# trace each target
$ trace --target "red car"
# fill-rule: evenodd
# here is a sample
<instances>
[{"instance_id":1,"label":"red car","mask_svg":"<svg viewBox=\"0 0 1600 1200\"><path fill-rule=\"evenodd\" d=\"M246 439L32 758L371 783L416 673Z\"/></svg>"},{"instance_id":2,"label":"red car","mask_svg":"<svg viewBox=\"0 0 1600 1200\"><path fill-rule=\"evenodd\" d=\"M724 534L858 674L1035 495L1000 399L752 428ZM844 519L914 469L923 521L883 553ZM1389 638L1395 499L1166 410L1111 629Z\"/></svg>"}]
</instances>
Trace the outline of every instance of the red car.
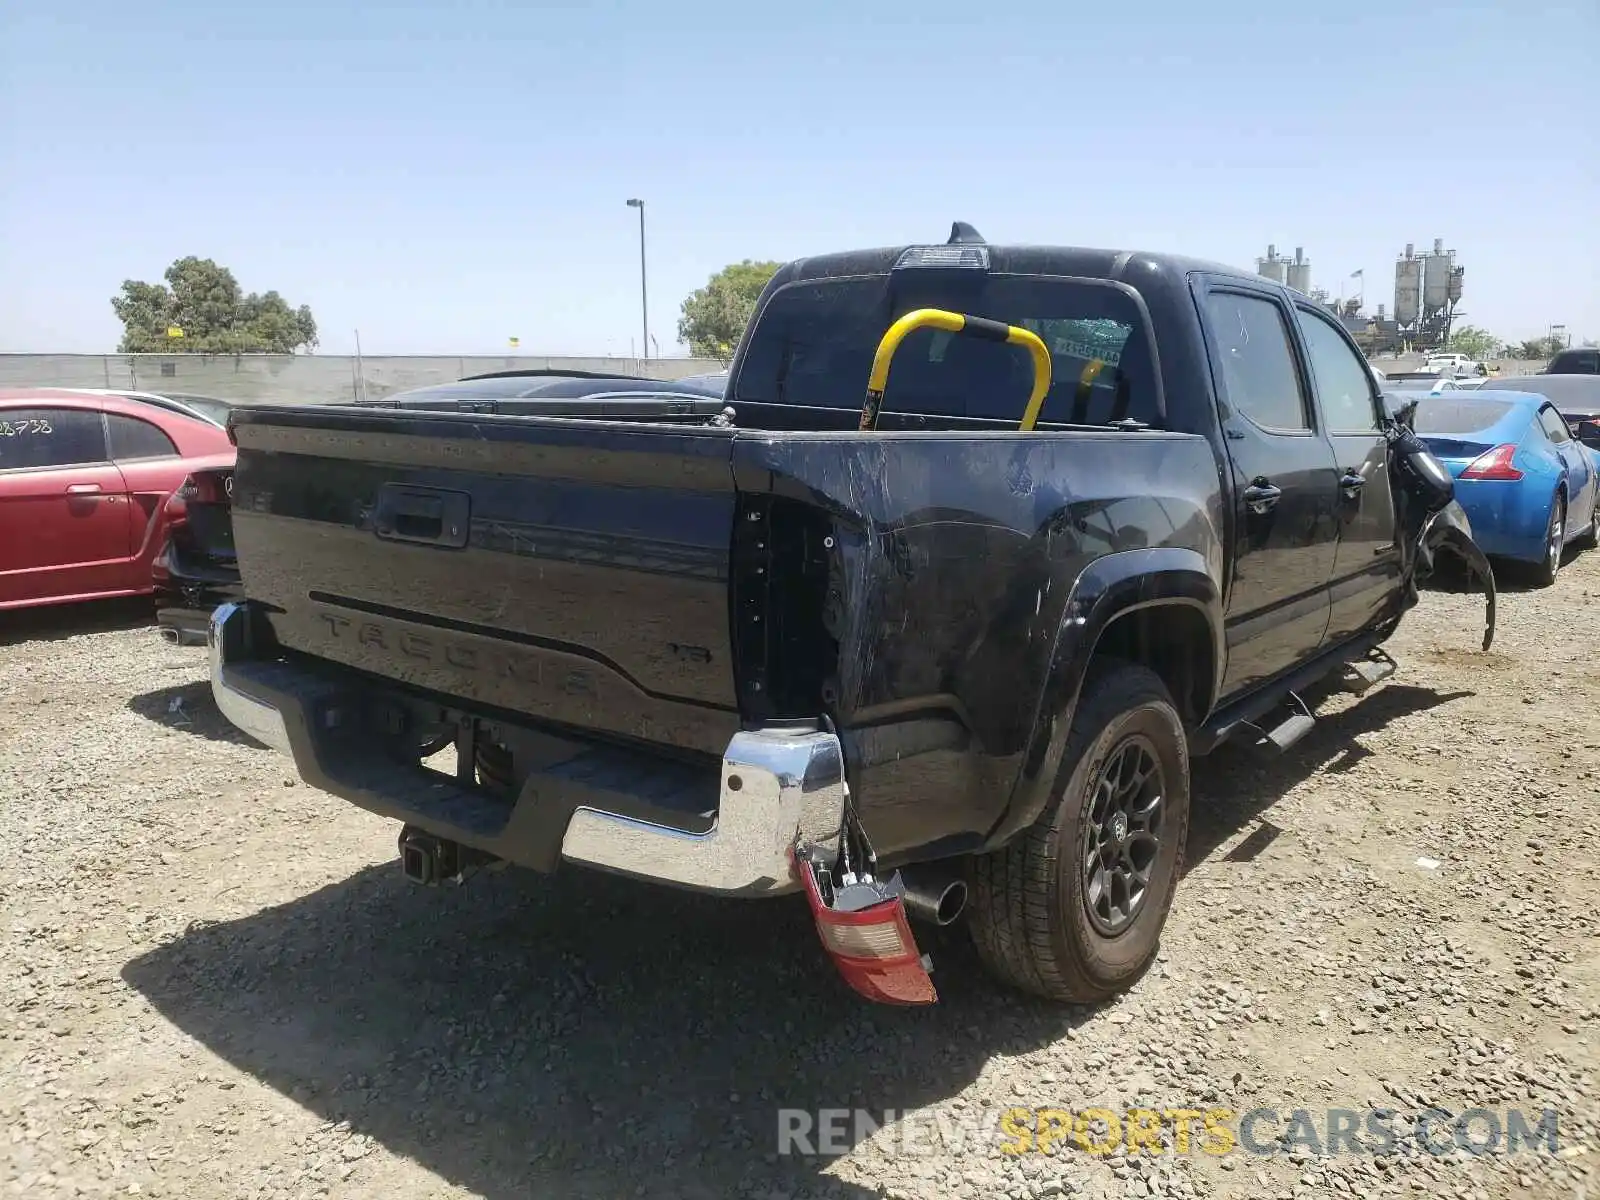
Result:
<instances>
[{"instance_id":1,"label":"red car","mask_svg":"<svg viewBox=\"0 0 1600 1200\"><path fill-rule=\"evenodd\" d=\"M170 498L193 472L231 468L235 452L225 429L212 422L155 404L110 394L60 389L0 389L0 609L152 593L154 560L166 539Z\"/></svg>"}]
</instances>

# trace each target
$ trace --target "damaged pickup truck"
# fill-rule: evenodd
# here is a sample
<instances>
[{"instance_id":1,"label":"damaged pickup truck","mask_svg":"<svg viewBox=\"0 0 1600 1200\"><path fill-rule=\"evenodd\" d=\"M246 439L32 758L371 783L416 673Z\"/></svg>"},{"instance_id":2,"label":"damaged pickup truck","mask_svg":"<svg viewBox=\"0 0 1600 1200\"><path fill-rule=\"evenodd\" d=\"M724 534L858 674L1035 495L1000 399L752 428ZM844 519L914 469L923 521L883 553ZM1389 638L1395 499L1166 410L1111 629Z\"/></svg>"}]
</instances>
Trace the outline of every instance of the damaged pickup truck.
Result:
<instances>
[{"instance_id":1,"label":"damaged pickup truck","mask_svg":"<svg viewBox=\"0 0 1600 1200\"><path fill-rule=\"evenodd\" d=\"M1225 267L1160 254L991 245L959 222L948 242L811 257L782 267L769 284L732 362L723 409L699 422L307 407L242 408L235 413L234 535L247 600L218 608L208 630L216 702L239 728L292 757L307 783L399 822L402 868L418 882L460 881L480 866L577 864L732 897L805 896L826 951L852 988L884 1003L931 1003L937 996L908 918L967 923L981 958L1001 981L1057 1001L1096 1002L1129 987L1152 961L1180 872L1190 810L1189 760L1233 736L1285 749L1314 725L1301 691L1329 678L1359 692L1395 669L1383 649L1441 548L1458 552L1486 584L1492 636L1494 583L1440 467L1385 404L1358 349L1325 310L1279 284Z\"/></svg>"}]
</instances>

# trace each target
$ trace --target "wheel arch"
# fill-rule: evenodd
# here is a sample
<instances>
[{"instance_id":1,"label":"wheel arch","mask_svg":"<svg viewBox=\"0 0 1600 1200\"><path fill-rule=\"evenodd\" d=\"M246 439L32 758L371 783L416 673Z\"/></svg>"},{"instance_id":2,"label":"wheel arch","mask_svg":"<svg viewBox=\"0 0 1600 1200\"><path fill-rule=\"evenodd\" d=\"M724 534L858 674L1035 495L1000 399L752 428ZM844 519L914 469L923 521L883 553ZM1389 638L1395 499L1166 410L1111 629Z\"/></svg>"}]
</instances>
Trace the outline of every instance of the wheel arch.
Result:
<instances>
[{"instance_id":1,"label":"wheel arch","mask_svg":"<svg viewBox=\"0 0 1600 1200\"><path fill-rule=\"evenodd\" d=\"M1215 705L1226 654L1219 573L1197 550L1175 547L1154 547L1108 555L1094 561L1077 577L1063 615L1022 761L1005 811L984 842L987 849L1002 845L1034 822L1047 804L1088 668L1097 657L1119 657L1148 667L1165 681L1187 726L1198 726Z\"/></svg>"}]
</instances>

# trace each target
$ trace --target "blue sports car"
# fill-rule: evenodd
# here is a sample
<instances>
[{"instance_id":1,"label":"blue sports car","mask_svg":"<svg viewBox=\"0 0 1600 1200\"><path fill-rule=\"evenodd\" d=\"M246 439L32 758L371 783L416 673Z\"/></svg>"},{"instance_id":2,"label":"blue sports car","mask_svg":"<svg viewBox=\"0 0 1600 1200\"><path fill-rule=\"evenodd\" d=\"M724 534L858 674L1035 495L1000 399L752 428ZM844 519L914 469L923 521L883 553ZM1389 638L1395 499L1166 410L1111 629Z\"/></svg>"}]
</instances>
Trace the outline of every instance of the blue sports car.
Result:
<instances>
[{"instance_id":1,"label":"blue sports car","mask_svg":"<svg viewBox=\"0 0 1600 1200\"><path fill-rule=\"evenodd\" d=\"M1456 497L1468 515L1475 539L1486 554L1530 564L1540 585L1551 585L1559 572L1563 549L1573 541L1590 547L1600 540L1600 490L1596 456L1572 437L1568 424L1548 398L1532 393L1486 390L1425 397L1415 407L1414 430L1456 478Z\"/></svg>"}]
</instances>

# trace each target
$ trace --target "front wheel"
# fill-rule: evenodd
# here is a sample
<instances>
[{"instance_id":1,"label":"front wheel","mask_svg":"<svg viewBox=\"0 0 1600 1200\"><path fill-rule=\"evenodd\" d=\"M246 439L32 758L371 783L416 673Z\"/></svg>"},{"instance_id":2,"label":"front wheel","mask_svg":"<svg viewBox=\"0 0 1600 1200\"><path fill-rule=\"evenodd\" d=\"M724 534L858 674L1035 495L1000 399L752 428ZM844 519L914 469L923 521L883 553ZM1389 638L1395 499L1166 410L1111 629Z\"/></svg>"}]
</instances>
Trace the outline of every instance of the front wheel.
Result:
<instances>
[{"instance_id":1,"label":"front wheel","mask_svg":"<svg viewBox=\"0 0 1600 1200\"><path fill-rule=\"evenodd\" d=\"M1552 502L1545 538L1543 558L1535 569L1535 582L1542 587L1553 586L1559 574L1564 546L1564 537L1566 517L1566 505L1563 497L1557 495Z\"/></svg>"},{"instance_id":2,"label":"front wheel","mask_svg":"<svg viewBox=\"0 0 1600 1200\"><path fill-rule=\"evenodd\" d=\"M1154 959L1180 871L1189 818L1189 765L1184 728L1164 682L1147 667L1104 659L1091 669L1074 716L1053 799L1035 823L1005 847L974 860L968 924L980 958L995 977L1024 991L1060 1002L1097 1003L1122 992L1138 980Z\"/></svg>"}]
</instances>

